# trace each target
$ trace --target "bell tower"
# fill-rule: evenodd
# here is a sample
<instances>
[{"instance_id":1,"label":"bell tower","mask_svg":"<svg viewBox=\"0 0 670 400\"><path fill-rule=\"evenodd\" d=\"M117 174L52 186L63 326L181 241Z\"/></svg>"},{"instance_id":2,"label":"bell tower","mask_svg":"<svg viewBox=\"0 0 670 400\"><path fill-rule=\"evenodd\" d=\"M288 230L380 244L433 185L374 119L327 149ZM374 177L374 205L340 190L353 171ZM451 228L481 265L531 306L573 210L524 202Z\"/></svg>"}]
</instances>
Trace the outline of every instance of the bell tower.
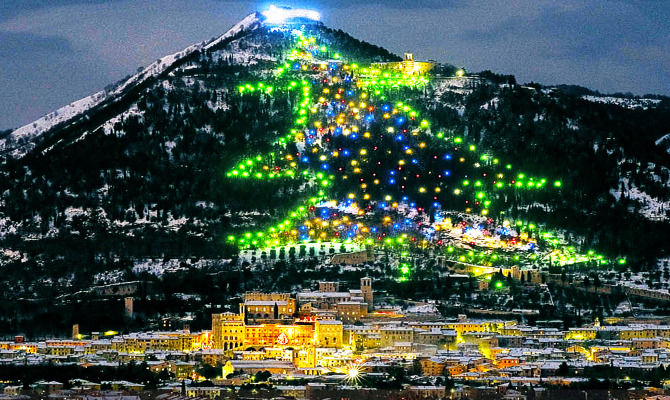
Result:
<instances>
[{"instance_id":1,"label":"bell tower","mask_svg":"<svg viewBox=\"0 0 670 400\"><path fill-rule=\"evenodd\" d=\"M413 57L413 53L405 53L404 55L404 59L402 63L402 72L407 75L410 75L415 73L415 62Z\"/></svg>"},{"instance_id":2,"label":"bell tower","mask_svg":"<svg viewBox=\"0 0 670 400\"><path fill-rule=\"evenodd\" d=\"M373 296L371 284L371 278L367 277L360 278L360 289L362 293L364 299L367 304L369 312L373 309Z\"/></svg>"}]
</instances>

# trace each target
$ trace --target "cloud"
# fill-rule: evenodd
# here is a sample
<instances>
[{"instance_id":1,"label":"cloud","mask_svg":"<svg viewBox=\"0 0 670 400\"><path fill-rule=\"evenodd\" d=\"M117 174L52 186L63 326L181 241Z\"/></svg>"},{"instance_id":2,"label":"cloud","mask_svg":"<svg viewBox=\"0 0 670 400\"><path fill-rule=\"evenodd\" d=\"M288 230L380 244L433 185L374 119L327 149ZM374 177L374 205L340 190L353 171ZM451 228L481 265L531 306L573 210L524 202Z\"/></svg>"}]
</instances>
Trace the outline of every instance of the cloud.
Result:
<instances>
[{"instance_id":1,"label":"cloud","mask_svg":"<svg viewBox=\"0 0 670 400\"><path fill-rule=\"evenodd\" d=\"M308 8L320 10L327 9L338 9L353 7L357 7L363 5L376 7L380 9L439 9L463 7L468 1L446 0L416 0L412 1L402 0L367 0L363 2L359 0L277 0L267 0L260 4L256 3L258 9L262 10L271 4L279 6L287 6L297 8ZM225 3L241 3L241 1L235 0L216 0Z\"/></svg>"},{"instance_id":2,"label":"cloud","mask_svg":"<svg viewBox=\"0 0 670 400\"><path fill-rule=\"evenodd\" d=\"M0 4L0 21L12 18L28 11L32 11L44 8L49 8L73 5L87 5L106 2L119 2L122 0L56 0L3 0Z\"/></svg>"},{"instance_id":3,"label":"cloud","mask_svg":"<svg viewBox=\"0 0 670 400\"><path fill-rule=\"evenodd\" d=\"M17 61L22 59L23 54L48 53L71 54L74 52L71 42L64 38L56 36L43 35L27 32L12 32L0 31L0 58L7 57L6 61Z\"/></svg>"},{"instance_id":4,"label":"cloud","mask_svg":"<svg viewBox=\"0 0 670 400\"><path fill-rule=\"evenodd\" d=\"M645 3L616 1L591 1L563 8L548 6L535 16L513 17L496 24L467 30L458 36L461 41L480 48L484 42L492 54L497 54L500 60L509 62L506 71L546 83L575 83L606 91L658 92L668 94L670 90L668 83L670 60L670 36L666 20L658 15L668 15L668 7L650 8Z\"/></svg>"}]
</instances>

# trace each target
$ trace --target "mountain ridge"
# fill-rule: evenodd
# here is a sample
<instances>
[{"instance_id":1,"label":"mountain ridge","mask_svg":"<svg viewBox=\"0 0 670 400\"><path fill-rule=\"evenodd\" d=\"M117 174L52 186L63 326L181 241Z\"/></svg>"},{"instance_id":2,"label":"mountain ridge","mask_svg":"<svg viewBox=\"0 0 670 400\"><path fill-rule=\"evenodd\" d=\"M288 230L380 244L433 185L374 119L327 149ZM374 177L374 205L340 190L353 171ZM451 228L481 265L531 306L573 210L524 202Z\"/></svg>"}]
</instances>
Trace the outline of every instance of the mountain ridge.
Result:
<instances>
[{"instance_id":1,"label":"mountain ridge","mask_svg":"<svg viewBox=\"0 0 670 400\"><path fill-rule=\"evenodd\" d=\"M4 138L0 137L0 153L10 152L13 157L22 155L20 148L24 146L29 146L29 142L41 134L45 133L61 124L66 124L78 115L86 112L109 101L115 101L118 97L124 95L124 91L141 84L148 79L155 78L169 70L177 63L196 52L205 49L209 49L220 44L224 41L249 29L253 30L253 26L262 23L260 12L253 12L234 25L225 33L216 38L209 41L196 44L187 47L178 52L163 57L143 69L134 75L113 85L111 92L104 90L75 101L48 114L41 118L9 132L9 136ZM7 143L9 141L25 142L24 144L14 147Z\"/></svg>"}]
</instances>

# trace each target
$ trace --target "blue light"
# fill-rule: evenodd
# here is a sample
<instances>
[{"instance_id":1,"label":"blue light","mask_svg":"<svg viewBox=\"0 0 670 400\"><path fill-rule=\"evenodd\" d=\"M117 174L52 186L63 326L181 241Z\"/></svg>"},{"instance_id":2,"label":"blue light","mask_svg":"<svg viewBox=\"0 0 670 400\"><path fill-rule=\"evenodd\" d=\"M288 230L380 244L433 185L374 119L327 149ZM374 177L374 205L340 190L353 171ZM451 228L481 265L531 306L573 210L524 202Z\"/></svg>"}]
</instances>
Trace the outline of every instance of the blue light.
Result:
<instances>
[{"instance_id":1,"label":"blue light","mask_svg":"<svg viewBox=\"0 0 670 400\"><path fill-rule=\"evenodd\" d=\"M391 178L390 180L389 178L389 184L394 184L396 183L395 179Z\"/></svg>"},{"instance_id":2,"label":"blue light","mask_svg":"<svg viewBox=\"0 0 670 400\"><path fill-rule=\"evenodd\" d=\"M350 155L350 154L349 150L344 150L343 153L344 156L346 157Z\"/></svg>"},{"instance_id":3,"label":"blue light","mask_svg":"<svg viewBox=\"0 0 670 400\"><path fill-rule=\"evenodd\" d=\"M376 233L378 231L377 227L372 227L371 230L372 232Z\"/></svg>"},{"instance_id":4,"label":"blue light","mask_svg":"<svg viewBox=\"0 0 670 400\"><path fill-rule=\"evenodd\" d=\"M451 154L445 154L444 159L447 160L451 160L452 158Z\"/></svg>"},{"instance_id":5,"label":"blue light","mask_svg":"<svg viewBox=\"0 0 670 400\"><path fill-rule=\"evenodd\" d=\"M396 223L394 225L393 223L393 228L395 229L399 229L400 227L400 225Z\"/></svg>"},{"instance_id":6,"label":"blue light","mask_svg":"<svg viewBox=\"0 0 670 400\"><path fill-rule=\"evenodd\" d=\"M410 161L414 164L418 164L418 160L417 159L413 159Z\"/></svg>"},{"instance_id":7,"label":"blue light","mask_svg":"<svg viewBox=\"0 0 670 400\"><path fill-rule=\"evenodd\" d=\"M408 205L410 205L410 207L416 207L416 203L412 202Z\"/></svg>"},{"instance_id":8,"label":"blue light","mask_svg":"<svg viewBox=\"0 0 670 400\"><path fill-rule=\"evenodd\" d=\"M402 117L400 117L396 119L396 123L399 125L402 125L405 121L406 120Z\"/></svg>"},{"instance_id":9,"label":"blue light","mask_svg":"<svg viewBox=\"0 0 670 400\"><path fill-rule=\"evenodd\" d=\"M322 164L321 168L325 170L329 169L329 164Z\"/></svg>"},{"instance_id":10,"label":"blue light","mask_svg":"<svg viewBox=\"0 0 670 400\"><path fill-rule=\"evenodd\" d=\"M390 106L389 105L385 105L382 107L383 111L388 111L390 110Z\"/></svg>"},{"instance_id":11,"label":"blue light","mask_svg":"<svg viewBox=\"0 0 670 400\"><path fill-rule=\"evenodd\" d=\"M433 205L434 208L437 208L441 205L437 202L434 202Z\"/></svg>"},{"instance_id":12,"label":"blue light","mask_svg":"<svg viewBox=\"0 0 670 400\"><path fill-rule=\"evenodd\" d=\"M450 171L448 170L446 170L442 173L446 176L450 176Z\"/></svg>"},{"instance_id":13,"label":"blue light","mask_svg":"<svg viewBox=\"0 0 670 400\"><path fill-rule=\"evenodd\" d=\"M392 170L388 173L392 176L395 176L396 172L395 170Z\"/></svg>"},{"instance_id":14,"label":"blue light","mask_svg":"<svg viewBox=\"0 0 670 400\"><path fill-rule=\"evenodd\" d=\"M404 196L403 195L402 200L406 202L407 200L408 202L408 196Z\"/></svg>"},{"instance_id":15,"label":"blue light","mask_svg":"<svg viewBox=\"0 0 670 400\"><path fill-rule=\"evenodd\" d=\"M309 160L310 159L306 156L303 156L301 159L301 160L303 163L307 163Z\"/></svg>"},{"instance_id":16,"label":"blue light","mask_svg":"<svg viewBox=\"0 0 670 400\"><path fill-rule=\"evenodd\" d=\"M397 135L395 139L397 140L395 141L402 141L404 139L403 135L399 134L400 135Z\"/></svg>"},{"instance_id":17,"label":"blue light","mask_svg":"<svg viewBox=\"0 0 670 400\"><path fill-rule=\"evenodd\" d=\"M380 208L384 208L386 207L386 203L384 202L380 203L379 206Z\"/></svg>"},{"instance_id":18,"label":"blue light","mask_svg":"<svg viewBox=\"0 0 670 400\"><path fill-rule=\"evenodd\" d=\"M354 133L350 135L351 139L357 139L358 135L355 133Z\"/></svg>"}]
</instances>

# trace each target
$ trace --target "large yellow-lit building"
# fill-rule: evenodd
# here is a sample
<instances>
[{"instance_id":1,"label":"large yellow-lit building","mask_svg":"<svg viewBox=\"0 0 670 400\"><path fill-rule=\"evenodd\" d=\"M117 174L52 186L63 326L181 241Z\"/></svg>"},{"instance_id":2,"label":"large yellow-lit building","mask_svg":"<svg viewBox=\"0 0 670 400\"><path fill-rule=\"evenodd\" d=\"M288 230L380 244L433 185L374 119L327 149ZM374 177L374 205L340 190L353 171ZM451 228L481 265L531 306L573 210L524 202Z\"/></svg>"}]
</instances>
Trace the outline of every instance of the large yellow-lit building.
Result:
<instances>
[{"instance_id":1,"label":"large yellow-lit building","mask_svg":"<svg viewBox=\"0 0 670 400\"><path fill-rule=\"evenodd\" d=\"M221 314L212 314L212 347L216 349L231 350L240 348L244 345L245 337L245 331L244 314L223 313Z\"/></svg>"},{"instance_id":2,"label":"large yellow-lit building","mask_svg":"<svg viewBox=\"0 0 670 400\"><path fill-rule=\"evenodd\" d=\"M423 61L415 61L414 58L413 53L405 53L403 61L395 62L372 63L372 68L376 68L382 70L388 70L396 72L400 72L406 75L423 75L431 71L435 67L436 63Z\"/></svg>"},{"instance_id":3,"label":"large yellow-lit building","mask_svg":"<svg viewBox=\"0 0 670 400\"><path fill-rule=\"evenodd\" d=\"M244 302L240 304L240 314L246 314L248 320L288 319L292 318L296 312L296 300L291 298L289 293L265 293L253 292L244 294Z\"/></svg>"},{"instance_id":4,"label":"large yellow-lit building","mask_svg":"<svg viewBox=\"0 0 670 400\"><path fill-rule=\"evenodd\" d=\"M265 323L261 324L246 324L242 314L223 313L225 314L213 314L212 319L212 340L213 348L227 350L232 350L254 348L277 347L281 348L292 347L296 348L305 347L334 347L338 348L342 346L343 329L341 321L312 319L302 320L296 320L290 324Z\"/></svg>"}]
</instances>

